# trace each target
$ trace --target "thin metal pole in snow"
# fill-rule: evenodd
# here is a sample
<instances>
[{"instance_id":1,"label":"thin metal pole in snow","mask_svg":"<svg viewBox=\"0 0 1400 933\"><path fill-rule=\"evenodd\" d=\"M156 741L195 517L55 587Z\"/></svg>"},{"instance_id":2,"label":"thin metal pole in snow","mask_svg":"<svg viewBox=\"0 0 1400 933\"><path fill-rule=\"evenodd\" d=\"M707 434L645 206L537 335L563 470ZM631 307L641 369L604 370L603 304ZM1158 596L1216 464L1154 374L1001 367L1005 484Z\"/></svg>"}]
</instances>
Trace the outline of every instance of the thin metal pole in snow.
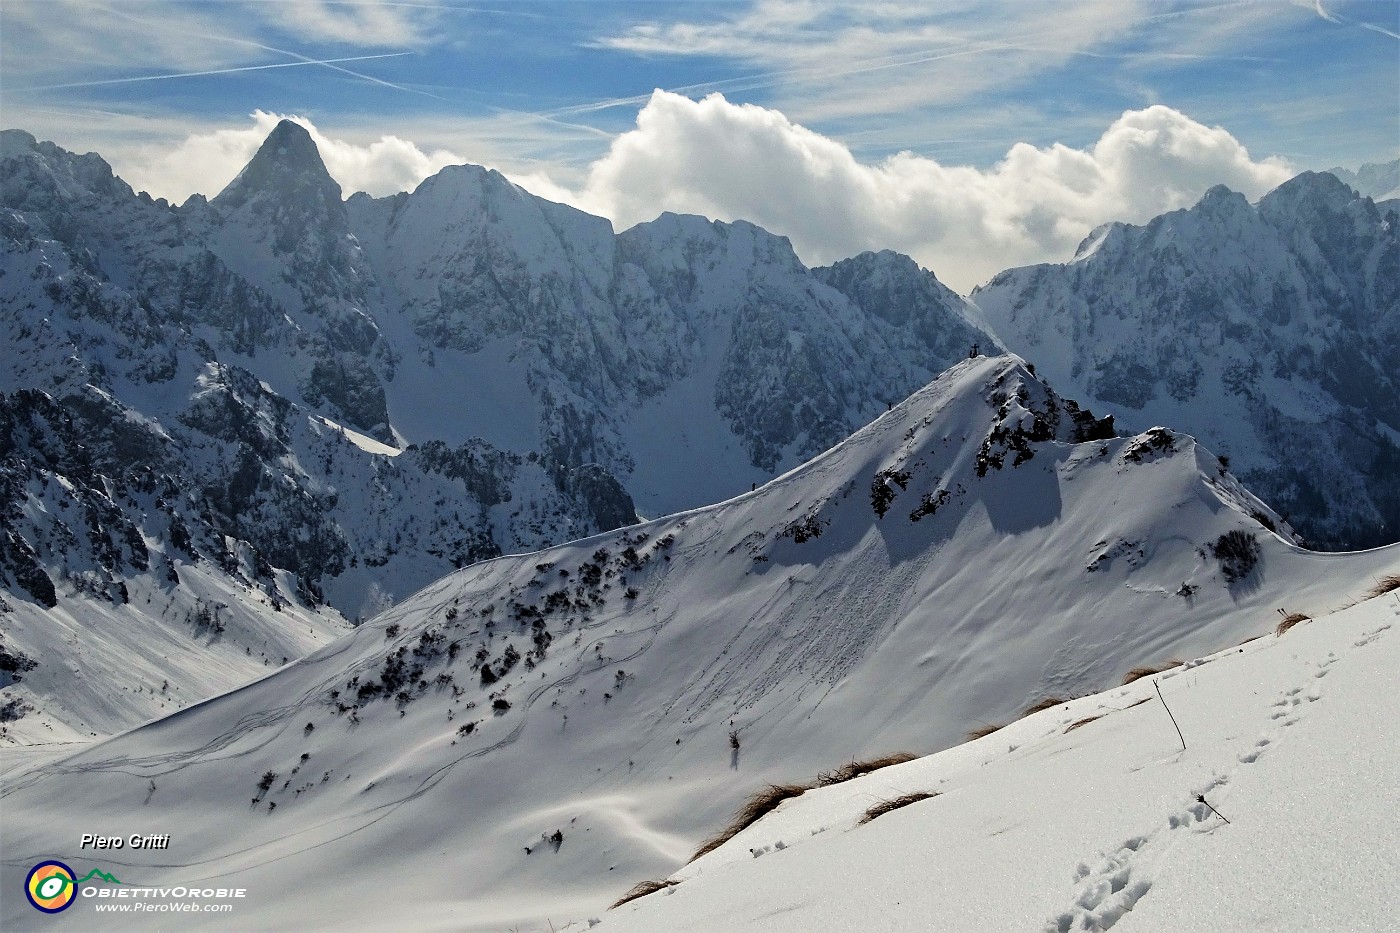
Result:
<instances>
[{"instance_id":1,"label":"thin metal pole in snow","mask_svg":"<svg viewBox=\"0 0 1400 933\"><path fill-rule=\"evenodd\" d=\"M1186 750L1186 744L1178 724L1166 703L1159 686L1154 678L1153 684L1163 705L1172 721L1177 731L1183 746L1183 751Z\"/></svg>"}]
</instances>

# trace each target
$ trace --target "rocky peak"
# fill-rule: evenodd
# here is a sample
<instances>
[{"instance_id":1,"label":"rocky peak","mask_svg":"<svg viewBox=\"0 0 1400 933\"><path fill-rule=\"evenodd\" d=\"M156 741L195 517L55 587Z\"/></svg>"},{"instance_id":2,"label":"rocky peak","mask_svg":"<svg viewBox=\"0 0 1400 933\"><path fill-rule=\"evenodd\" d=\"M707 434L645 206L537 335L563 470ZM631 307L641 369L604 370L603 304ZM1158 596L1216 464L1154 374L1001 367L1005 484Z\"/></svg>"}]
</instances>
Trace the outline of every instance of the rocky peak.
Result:
<instances>
[{"instance_id":1,"label":"rocky peak","mask_svg":"<svg viewBox=\"0 0 1400 933\"><path fill-rule=\"evenodd\" d=\"M1260 213L1267 218L1292 215L1310 218L1342 211L1345 207L1358 199L1358 195L1346 184L1330 173L1309 171L1292 178L1265 195L1259 202Z\"/></svg>"},{"instance_id":2,"label":"rocky peak","mask_svg":"<svg viewBox=\"0 0 1400 933\"><path fill-rule=\"evenodd\" d=\"M330 175L309 132L304 127L284 119L272 131L249 163L229 185L213 200L214 204L227 210L236 210L256 200L285 217L303 215L319 218L344 214L340 187Z\"/></svg>"},{"instance_id":3,"label":"rocky peak","mask_svg":"<svg viewBox=\"0 0 1400 933\"><path fill-rule=\"evenodd\" d=\"M1216 185L1209 189L1205 193L1197 203L1195 210L1212 214L1241 213L1247 213L1251 210L1248 199L1242 194L1223 185Z\"/></svg>"},{"instance_id":4,"label":"rocky peak","mask_svg":"<svg viewBox=\"0 0 1400 933\"><path fill-rule=\"evenodd\" d=\"M107 162L95 153L78 154L62 149L51 142L39 141L29 133L19 130L0 131L0 157L6 164L0 180L4 204L23 210L42 209L47 201L55 197L65 200L74 200L86 196L113 197L131 197L133 193L129 186L115 175Z\"/></svg>"},{"instance_id":5,"label":"rocky peak","mask_svg":"<svg viewBox=\"0 0 1400 933\"><path fill-rule=\"evenodd\" d=\"M0 158L6 158L35 149L37 145L37 139L31 134L19 129L7 129L0 132Z\"/></svg>"},{"instance_id":6,"label":"rocky peak","mask_svg":"<svg viewBox=\"0 0 1400 933\"><path fill-rule=\"evenodd\" d=\"M959 308L963 301L930 272L919 267L912 258L889 250L877 252L866 252L826 267L819 267L812 270L814 276L844 294L861 307L896 325L904 324L927 313L930 307Z\"/></svg>"}]
</instances>

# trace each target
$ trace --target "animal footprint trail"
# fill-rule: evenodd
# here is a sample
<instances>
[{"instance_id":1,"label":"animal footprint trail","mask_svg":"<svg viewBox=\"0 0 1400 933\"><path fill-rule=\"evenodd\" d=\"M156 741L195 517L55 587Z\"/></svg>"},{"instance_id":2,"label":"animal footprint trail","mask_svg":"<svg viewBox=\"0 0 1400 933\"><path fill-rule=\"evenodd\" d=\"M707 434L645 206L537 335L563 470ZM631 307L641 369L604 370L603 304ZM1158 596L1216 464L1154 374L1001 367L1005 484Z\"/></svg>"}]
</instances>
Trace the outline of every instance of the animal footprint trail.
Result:
<instances>
[{"instance_id":1,"label":"animal footprint trail","mask_svg":"<svg viewBox=\"0 0 1400 933\"><path fill-rule=\"evenodd\" d=\"M1111 928L1134 907L1151 886L1150 880L1134 876L1134 856L1149 840L1144 836L1135 836L1124 842L1117 852L1103 858L1095 867L1081 861L1074 877L1078 885L1073 907L1050 920L1044 928L1047 933L1068 933L1072 930L1103 931Z\"/></svg>"},{"instance_id":2,"label":"animal footprint trail","mask_svg":"<svg viewBox=\"0 0 1400 933\"><path fill-rule=\"evenodd\" d=\"M1229 775L1222 775L1214 778L1190 795L1193 803L1167 818L1169 830L1190 829L1194 832L1211 832L1219 825L1213 822L1220 815L1208 801L1209 797L1229 783ZM1260 743L1255 746L1255 753L1261 752L1269 743L1266 737L1261 737Z\"/></svg>"},{"instance_id":3,"label":"animal footprint trail","mask_svg":"<svg viewBox=\"0 0 1400 933\"><path fill-rule=\"evenodd\" d=\"M1254 747L1249 751L1238 756L1239 761L1246 764L1256 762L1273 740L1268 735L1264 735L1256 742Z\"/></svg>"},{"instance_id":4,"label":"animal footprint trail","mask_svg":"<svg viewBox=\"0 0 1400 933\"><path fill-rule=\"evenodd\" d=\"M1362 637L1353 642L1353 646L1358 648L1366 646L1373 642L1384 632L1392 627L1390 623L1386 623L1369 632L1363 633Z\"/></svg>"},{"instance_id":5,"label":"animal footprint trail","mask_svg":"<svg viewBox=\"0 0 1400 933\"><path fill-rule=\"evenodd\" d=\"M1162 832L1158 830L1130 837L1113 854L1103 855L1095 865L1083 861L1077 866L1074 876L1075 892L1072 906L1049 920L1043 928L1046 933L1069 933L1073 931L1105 931L1117 924L1152 888L1153 882L1147 869L1152 859L1150 851L1162 847ZM1229 776L1219 774L1196 789L1190 796L1195 802L1168 817L1166 838L1171 839L1176 830L1185 829L1195 833L1212 832L1224 819L1207 800L1207 796L1229 784ZM1270 743L1261 739L1259 750Z\"/></svg>"}]
</instances>

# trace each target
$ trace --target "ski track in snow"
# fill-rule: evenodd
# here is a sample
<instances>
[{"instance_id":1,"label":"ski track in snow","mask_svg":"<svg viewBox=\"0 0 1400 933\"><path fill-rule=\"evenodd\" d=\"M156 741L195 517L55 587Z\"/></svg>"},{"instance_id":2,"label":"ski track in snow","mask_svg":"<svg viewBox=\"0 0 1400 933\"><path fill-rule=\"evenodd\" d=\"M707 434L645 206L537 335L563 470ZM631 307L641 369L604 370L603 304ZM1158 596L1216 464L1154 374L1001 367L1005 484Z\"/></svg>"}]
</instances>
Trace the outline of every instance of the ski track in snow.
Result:
<instances>
[{"instance_id":1,"label":"ski track in snow","mask_svg":"<svg viewBox=\"0 0 1400 933\"><path fill-rule=\"evenodd\" d=\"M1228 787L1238 769L1257 762L1284 736L1281 731L1265 731L1237 756L1238 766L1200 785L1192 796L1195 802L1169 815L1166 821L1145 833L1131 837L1112 853L1101 853L1096 859L1080 862L1075 871L1071 906L1050 919L1043 928L1046 933L1070 933L1074 931L1107 931L1117 924L1153 887L1153 869L1166 849L1179 843L1184 833L1209 833L1224 829L1227 825L1208 803L1215 791ZM1305 682L1282 691L1272 705L1269 718L1282 731L1300 722L1308 705L1323 698L1322 683L1339 656L1329 651ZM1352 642L1355 649L1367 646L1392 626L1387 622ZM1160 677L1164 681L1183 672L1183 668Z\"/></svg>"}]
</instances>

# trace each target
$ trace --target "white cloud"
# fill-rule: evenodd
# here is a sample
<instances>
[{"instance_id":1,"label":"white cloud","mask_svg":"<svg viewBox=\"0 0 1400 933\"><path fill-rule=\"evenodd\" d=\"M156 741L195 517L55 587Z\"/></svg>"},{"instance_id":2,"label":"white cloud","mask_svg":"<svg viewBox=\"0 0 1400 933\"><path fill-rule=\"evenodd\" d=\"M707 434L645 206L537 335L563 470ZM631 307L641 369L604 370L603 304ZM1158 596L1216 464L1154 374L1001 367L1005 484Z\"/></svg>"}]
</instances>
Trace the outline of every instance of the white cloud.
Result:
<instances>
[{"instance_id":1,"label":"white cloud","mask_svg":"<svg viewBox=\"0 0 1400 933\"><path fill-rule=\"evenodd\" d=\"M228 21L203 8L186 8L142 0L115 5L84 0L48 0L5 4L4 29L0 34L6 76L11 84L25 85L77 80L95 73L109 78L108 69L119 69L124 76L140 69L175 70L211 69L246 63L253 42L245 22Z\"/></svg>"},{"instance_id":2,"label":"white cloud","mask_svg":"<svg viewBox=\"0 0 1400 933\"><path fill-rule=\"evenodd\" d=\"M937 110L1011 89L1035 90L1031 82L1051 77L1077 57L1091 57L1105 70L1131 75L1142 65L1220 57L1241 57L1242 38L1281 20L1301 15L1277 4L1221 3L1173 7L1141 0L1079 0L1075 3L1023 3L997 4L960 0L931 4L918 0L852 4L831 0L758 0L697 21L660 20L640 23L594 41L600 47L649 57L726 58L759 73L709 87L705 91L772 89L771 103L791 116L811 123L836 120L865 121L873 114L937 119Z\"/></svg>"},{"instance_id":3,"label":"white cloud","mask_svg":"<svg viewBox=\"0 0 1400 933\"><path fill-rule=\"evenodd\" d=\"M421 44L429 38L429 31L436 20L437 4L424 0L409 3L375 0L360 0L354 3L330 2L323 0L281 0L276 3L260 5L268 16L303 39L337 42L370 47L399 47Z\"/></svg>"},{"instance_id":4,"label":"white cloud","mask_svg":"<svg viewBox=\"0 0 1400 933\"><path fill-rule=\"evenodd\" d=\"M808 264L826 263L869 249L891 248L910 254L954 288L965 291L1009 266L1066 259L1095 226L1108 221L1143 222L1162 212L1191 205L1211 186L1222 183L1255 199L1293 174L1293 168L1279 158L1255 159L1226 129L1205 126L1162 104L1124 113L1087 147L1016 145L988 169L948 165L907 151L877 162L860 161L843 143L794 123L776 109L730 103L717 94L698 101L658 90L638 115L636 128L613 139L610 149L581 175L564 175L551 166L527 163L493 149L494 124L452 129L425 124L410 136L442 139L501 169L532 192L611 218L620 230L669 210L727 220L747 219L790 239ZM195 191L215 195L246 164L282 115L257 111L248 126L190 134L173 148L150 141L111 155L115 170L135 187L178 201ZM405 138L364 133L352 139L329 136L304 117L291 117L310 131L329 170L347 194L362 190L378 196L409 189L445 166L469 160L448 148L425 148Z\"/></svg>"},{"instance_id":5,"label":"white cloud","mask_svg":"<svg viewBox=\"0 0 1400 933\"><path fill-rule=\"evenodd\" d=\"M800 256L809 263L825 263L869 249L892 248L912 255L953 287L965 291L1006 267L1042 261L1063 261L1095 226L1111 220L1142 222L1164 211L1189 206L1214 184L1224 184L1255 199L1293 174L1291 167L1276 157L1257 160L1225 129L1203 125L1161 104L1121 115L1088 149L1017 144L991 169L948 166L906 151L875 164L860 162L844 144L793 123L775 109L731 104L718 94L696 101L658 90L639 114L636 128L616 138L609 152L591 167L586 184L567 199L585 209L611 217L620 228L651 219L663 210L696 213L723 220L746 219L791 238ZM540 193L559 198L563 190L556 186Z\"/></svg>"},{"instance_id":6,"label":"white cloud","mask_svg":"<svg viewBox=\"0 0 1400 933\"><path fill-rule=\"evenodd\" d=\"M211 196L223 189L248 162L283 115L256 110L251 116L252 126L235 129L222 129L189 135L172 150L167 147L143 147L122 158L113 158L114 169L133 187L178 202L197 191ZM465 158L443 148L425 152L414 143L391 135L360 143L326 136L310 120L296 116L288 117L309 130L329 171L347 194L360 190L379 196L410 189L445 166L465 162Z\"/></svg>"}]
</instances>

